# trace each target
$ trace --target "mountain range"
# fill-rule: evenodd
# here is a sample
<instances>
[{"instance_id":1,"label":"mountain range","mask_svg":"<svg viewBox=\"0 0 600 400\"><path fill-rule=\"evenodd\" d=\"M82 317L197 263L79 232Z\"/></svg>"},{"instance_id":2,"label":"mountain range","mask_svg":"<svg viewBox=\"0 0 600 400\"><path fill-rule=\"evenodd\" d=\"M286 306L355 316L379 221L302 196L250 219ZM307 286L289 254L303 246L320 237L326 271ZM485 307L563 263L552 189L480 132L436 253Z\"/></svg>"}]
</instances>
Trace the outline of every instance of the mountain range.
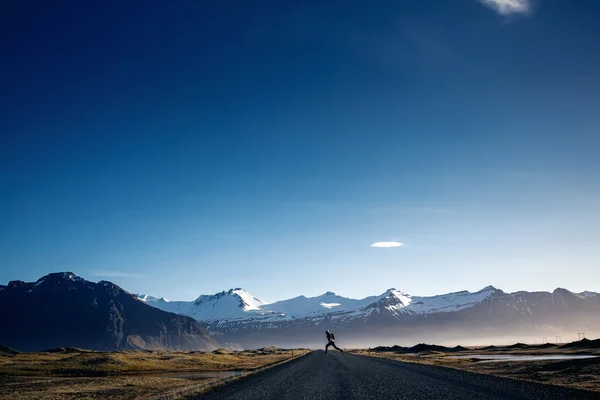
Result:
<instances>
[{"instance_id":1,"label":"mountain range","mask_svg":"<svg viewBox=\"0 0 600 400\"><path fill-rule=\"evenodd\" d=\"M151 350L212 350L222 346L232 349L273 346L317 348L323 346L325 329L334 330L338 345L345 347L367 347L379 345L412 345L419 342L432 342L445 345L505 343L519 341L554 339L559 335L564 340L576 339L579 332L586 332L590 337L600 333L600 294L592 292L575 293L560 288L550 292L525 292L507 293L490 285L474 293L466 291L426 297L414 296L395 289L361 299L353 299L330 292L314 297L300 296L267 304L240 287L200 297L192 301L173 301L144 294L135 295L110 282L89 282L69 272L48 274L35 282L11 281L5 286L0 285L0 344L24 351L40 350L56 347L79 347L98 350L146 349Z\"/></svg>"},{"instance_id":2,"label":"mountain range","mask_svg":"<svg viewBox=\"0 0 600 400\"><path fill-rule=\"evenodd\" d=\"M209 295L201 295L194 301L171 301L146 295L138 295L139 299L162 310L192 317L203 323L221 343L235 343L248 348L272 345L321 347L325 329L333 329L343 345L350 347L366 347L373 344L386 345L401 344L408 345L424 341L453 345L461 343L475 344L504 343L515 341L540 340L544 337L554 339L558 336L572 338L577 332L600 333L600 324L597 315L600 310L600 294L592 292L575 293L560 288L550 292L526 292L506 293L499 289L489 286L477 292L464 291L428 297L412 296L396 289L362 299L352 299L328 292L316 297L301 296L268 304L240 288Z\"/></svg>"}]
</instances>

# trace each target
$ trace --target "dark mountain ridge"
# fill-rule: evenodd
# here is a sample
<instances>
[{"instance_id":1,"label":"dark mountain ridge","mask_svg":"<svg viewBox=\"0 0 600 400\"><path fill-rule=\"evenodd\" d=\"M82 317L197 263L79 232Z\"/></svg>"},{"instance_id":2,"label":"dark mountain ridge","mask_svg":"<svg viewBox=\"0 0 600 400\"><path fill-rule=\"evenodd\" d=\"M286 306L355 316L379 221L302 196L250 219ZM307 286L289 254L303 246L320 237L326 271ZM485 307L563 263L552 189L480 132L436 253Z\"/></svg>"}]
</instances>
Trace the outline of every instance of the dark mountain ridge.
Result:
<instances>
[{"instance_id":1,"label":"dark mountain ridge","mask_svg":"<svg viewBox=\"0 0 600 400\"><path fill-rule=\"evenodd\" d=\"M166 312L150 306L138 300L134 296L111 282L101 281L97 283L89 282L69 272L47 274L36 282L12 281L0 289L0 320L2 324L0 331L0 343L24 351L35 351L60 347L74 347L105 351L129 349L213 350L219 347L213 338L199 322L191 318Z\"/></svg>"}]
</instances>

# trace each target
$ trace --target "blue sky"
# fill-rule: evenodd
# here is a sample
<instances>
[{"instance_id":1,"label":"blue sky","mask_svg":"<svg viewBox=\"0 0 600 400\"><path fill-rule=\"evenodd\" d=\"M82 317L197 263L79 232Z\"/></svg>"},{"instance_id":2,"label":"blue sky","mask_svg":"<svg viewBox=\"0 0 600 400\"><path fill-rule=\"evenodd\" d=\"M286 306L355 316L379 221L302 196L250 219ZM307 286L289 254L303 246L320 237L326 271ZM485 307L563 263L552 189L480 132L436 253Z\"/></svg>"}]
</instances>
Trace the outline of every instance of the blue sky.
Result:
<instances>
[{"instance_id":1,"label":"blue sky","mask_svg":"<svg viewBox=\"0 0 600 400\"><path fill-rule=\"evenodd\" d=\"M600 53L598 49L600 4L596 1L490 0L349 2L281 2L107 1L91 5L81 1L21 2L1 5L0 126L0 283L16 279L32 281L49 272L69 270L89 280L110 280L133 292L144 292L173 299L187 299L239 286L268 301L299 295L315 295L331 290L348 297L365 297L393 287L419 296L491 285L507 290L600 290ZM403 247L373 249L372 242L398 241Z\"/></svg>"}]
</instances>

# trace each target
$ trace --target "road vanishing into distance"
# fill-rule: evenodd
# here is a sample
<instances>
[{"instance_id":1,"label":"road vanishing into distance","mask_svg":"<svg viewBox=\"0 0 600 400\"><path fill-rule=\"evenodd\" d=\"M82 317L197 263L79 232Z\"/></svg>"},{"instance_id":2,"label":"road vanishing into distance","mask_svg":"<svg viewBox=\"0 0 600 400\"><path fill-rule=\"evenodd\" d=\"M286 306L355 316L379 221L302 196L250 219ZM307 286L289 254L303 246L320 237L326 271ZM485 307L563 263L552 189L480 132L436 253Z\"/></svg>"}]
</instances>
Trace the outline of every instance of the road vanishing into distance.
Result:
<instances>
[{"instance_id":1,"label":"road vanishing into distance","mask_svg":"<svg viewBox=\"0 0 600 400\"><path fill-rule=\"evenodd\" d=\"M231 382L197 397L197 399L276 399L280 400L317 399L417 399L463 399L467 400L484 399L533 399L537 400L562 399L600 399L600 394L584 391L465 372L446 368L400 362L363 356L353 355L331 351L327 354L322 351L316 351L297 359Z\"/></svg>"}]
</instances>

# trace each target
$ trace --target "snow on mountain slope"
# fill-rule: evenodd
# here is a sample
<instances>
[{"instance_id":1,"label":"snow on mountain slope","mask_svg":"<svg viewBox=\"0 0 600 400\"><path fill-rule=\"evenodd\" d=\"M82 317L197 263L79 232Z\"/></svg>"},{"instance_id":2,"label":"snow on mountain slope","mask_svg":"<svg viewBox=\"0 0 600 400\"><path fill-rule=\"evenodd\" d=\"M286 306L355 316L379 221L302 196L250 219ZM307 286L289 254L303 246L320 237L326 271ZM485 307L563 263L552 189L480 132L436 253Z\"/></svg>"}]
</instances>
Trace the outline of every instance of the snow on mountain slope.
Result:
<instances>
[{"instance_id":1,"label":"snow on mountain slope","mask_svg":"<svg viewBox=\"0 0 600 400\"><path fill-rule=\"evenodd\" d=\"M449 312L458 311L481 302L491 296L496 290L493 286L489 286L475 293L465 291L429 297L411 297L411 303L407 308L410 312L427 314L439 312Z\"/></svg>"},{"instance_id":2,"label":"snow on mountain slope","mask_svg":"<svg viewBox=\"0 0 600 400\"><path fill-rule=\"evenodd\" d=\"M184 315L192 317L200 321L213 321L227 319L236 319L249 317L271 316L273 312L266 310L261 310L261 306L265 303L263 301L253 296L243 289L237 288L221 292L214 295L201 295L194 301L168 301L164 298L158 299L154 297L146 295L137 295L138 299L142 300L155 307L170 312Z\"/></svg>"},{"instance_id":3,"label":"snow on mountain slope","mask_svg":"<svg viewBox=\"0 0 600 400\"><path fill-rule=\"evenodd\" d=\"M400 319L416 315L424 315L438 313L445 313L458 311L475 305L483 301L492 295L497 289L490 286L475 293L464 291L429 297L412 296L395 289L390 289L380 296L376 296L374 301L364 307L332 316L332 319L345 322L355 319L364 319L374 314L380 314L385 311L389 312L394 317Z\"/></svg>"},{"instance_id":4,"label":"snow on mountain slope","mask_svg":"<svg viewBox=\"0 0 600 400\"><path fill-rule=\"evenodd\" d=\"M359 300L342 297L332 292L327 292L322 295L309 298L302 296L265 305L261 309L270 310L287 316L296 318L332 312L340 312L354 310L366 306L376 299L379 296L374 296Z\"/></svg>"},{"instance_id":5,"label":"snow on mountain slope","mask_svg":"<svg viewBox=\"0 0 600 400\"><path fill-rule=\"evenodd\" d=\"M202 295L192 302L180 301L168 301L145 295L138 295L139 299L163 310L192 317L198 320L219 326L235 321L260 322L278 322L305 319L317 322L327 315L331 315L333 319L340 319L346 321L358 318L365 318L374 313L380 313L385 310L398 318L407 315L441 313L457 311L470 307L486 299L497 290L491 286L475 293L465 291L430 297L414 297L393 288L378 296L372 296L362 299L350 299L328 292L316 297L301 296L268 304L239 288L221 292L214 295Z\"/></svg>"},{"instance_id":6,"label":"snow on mountain slope","mask_svg":"<svg viewBox=\"0 0 600 400\"><path fill-rule=\"evenodd\" d=\"M136 295L138 299L148 303L161 301L162 302L168 302L170 301L163 297L159 298L156 298L152 296L145 294L138 294Z\"/></svg>"},{"instance_id":7,"label":"snow on mountain slope","mask_svg":"<svg viewBox=\"0 0 600 400\"><path fill-rule=\"evenodd\" d=\"M594 297L599 295L599 293L588 291L583 291L585 292L577 293L573 293L577 296L581 298L589 298Z\"/></svg>"}]
</instances>

